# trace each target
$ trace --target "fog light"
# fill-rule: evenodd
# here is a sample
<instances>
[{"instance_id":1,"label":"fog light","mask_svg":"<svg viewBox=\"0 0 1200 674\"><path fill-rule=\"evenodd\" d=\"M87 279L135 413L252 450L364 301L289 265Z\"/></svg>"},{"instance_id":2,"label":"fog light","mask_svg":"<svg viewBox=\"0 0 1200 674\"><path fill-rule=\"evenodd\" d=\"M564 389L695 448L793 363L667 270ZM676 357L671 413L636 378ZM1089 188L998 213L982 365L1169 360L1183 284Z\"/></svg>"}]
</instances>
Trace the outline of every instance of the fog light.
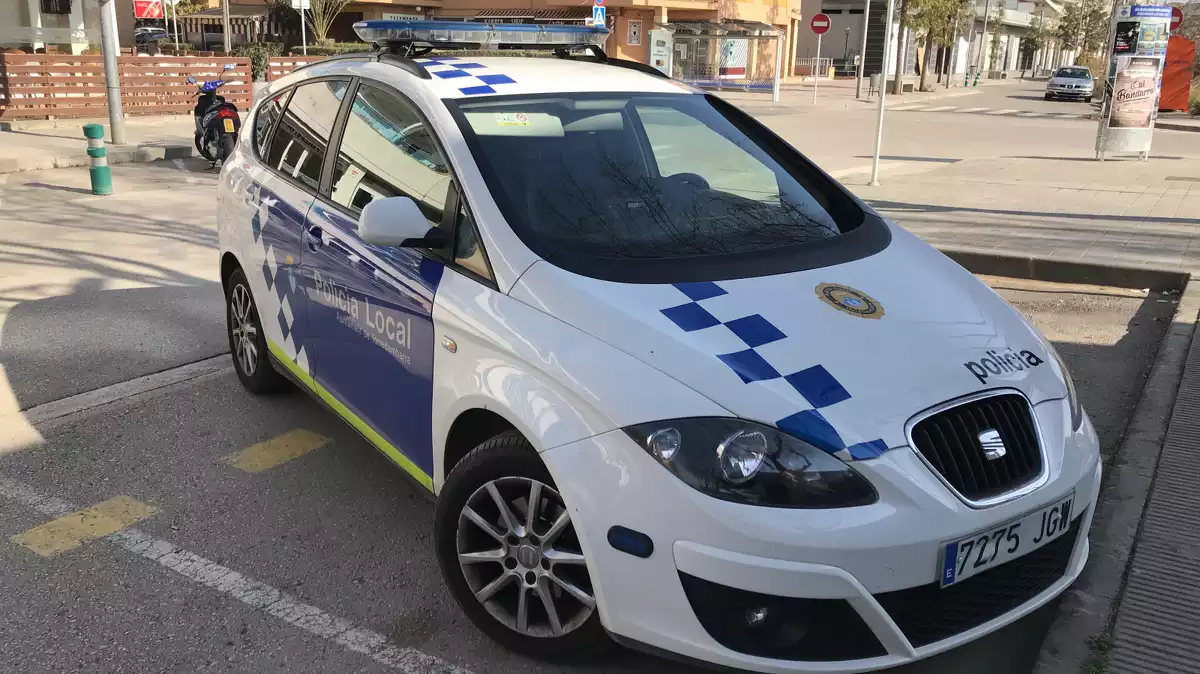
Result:
<instances>
[{"instance_id":1,"label":"fog light","mask_svg":"<svg viewBox=\"0 0 1200 674\"><path fill-rule=\"evenodd\" d=\"M746 609L745 616L747 625L751 627L757 627L767 620L769 613L769 609L765 606L753 607Z\"/></svg>"}]
</instances>

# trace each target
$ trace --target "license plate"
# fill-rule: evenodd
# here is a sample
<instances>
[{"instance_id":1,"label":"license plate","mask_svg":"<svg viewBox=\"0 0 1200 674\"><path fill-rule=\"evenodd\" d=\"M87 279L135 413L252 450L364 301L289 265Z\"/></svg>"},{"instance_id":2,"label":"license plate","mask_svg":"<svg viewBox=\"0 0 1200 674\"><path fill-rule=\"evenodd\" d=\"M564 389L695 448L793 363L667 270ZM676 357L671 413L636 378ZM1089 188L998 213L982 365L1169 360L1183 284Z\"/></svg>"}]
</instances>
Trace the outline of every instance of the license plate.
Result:
<instances>
[{"instance_id":1,"label":"license plate","mask_svg":"<svg viewBox=\"0 0 1200 674\"><path fill-rule=\"evenodd\" d=\"M1069 529L1071 518L1074 493L1067 498L1017 519L965 538L946 544L942 551L941 577L940 582L942 587L947 587L1026 554L1043 546L1064 534Z\"/></svg>"},{"instance_id":2,"label":"license plate","mask_svg":"<svg viewBox=\"0 0 1200 674\"><path fill-rule=\"evenodd\" d=\"M224 127L224 131L228 133L232 133L235 131L234 127L234 123L232 119L227 118L223 120Z\"/></svg>"}]
</instances>

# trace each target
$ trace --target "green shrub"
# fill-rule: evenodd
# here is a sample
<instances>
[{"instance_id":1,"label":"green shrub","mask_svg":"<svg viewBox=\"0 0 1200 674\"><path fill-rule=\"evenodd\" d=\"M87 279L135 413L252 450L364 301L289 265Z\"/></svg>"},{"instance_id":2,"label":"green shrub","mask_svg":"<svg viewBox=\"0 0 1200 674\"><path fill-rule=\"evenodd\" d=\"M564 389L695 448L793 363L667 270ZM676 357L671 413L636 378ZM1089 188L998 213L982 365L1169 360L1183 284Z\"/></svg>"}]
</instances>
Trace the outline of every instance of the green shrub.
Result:
<instances>
[{"instance_id":1,"label":"green shrub","mask_svg":"<svg viewBox=\"0 0 1200 674\"><path fill-rule=\"evenodd\" d=\"M328 56L348 53L363 52L367 52L371 50L372 45L366 43L348 42L346 43L335 43L309 44L307 47L307 55L312 56ZM304 50L298 46L293 46L290 50L290 55L295 56L304 54Z\"/></svg>"},{"instance_id":2,"label":"green shrub","mask_svg":"<svg viewBox=\"0 0 1200 674\"><path fill-rule=\"evenodd\" d=\"M1200 116L1200 91L1193 91L1189 100L1189 113L1192 115Z\"/></svg>"},{"instance_id":3,"label":"green shrub","mask_svg":"<svg viewBox=\"0 0 1200 674\"><path fill-rule=\"evenodd\" d=\"M269 58L283 54L283 44L271 42L255 42L238 45L232 51L232 56L250 58L252 80L259 81L265 79Z\"/></svg>"}]
</instances>

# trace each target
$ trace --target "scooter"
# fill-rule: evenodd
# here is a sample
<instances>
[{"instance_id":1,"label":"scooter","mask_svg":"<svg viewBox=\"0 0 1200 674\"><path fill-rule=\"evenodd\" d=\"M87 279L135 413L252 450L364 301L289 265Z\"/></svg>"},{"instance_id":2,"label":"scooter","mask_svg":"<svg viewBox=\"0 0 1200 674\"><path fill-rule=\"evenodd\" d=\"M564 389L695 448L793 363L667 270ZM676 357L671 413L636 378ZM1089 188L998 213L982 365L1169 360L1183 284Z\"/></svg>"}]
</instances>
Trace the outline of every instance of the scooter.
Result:
<instances>
[{"instance_id":1,"label":"scooter","mask_svg":"<svg viewBox=\"0 0 1200 674\"><path fill-rule=\"evenodd\" d=\"M195 123L195 145L200 154L212 163L214 169L219 161L223 161L232 154L240 129L241 122L236 106L228 102L216 92L225 84L224 80L208 81L198 84L195 78L189 74L187 83L198 86L197 102L193 111ZM226 64L222 70L229 71L235 68L234 64Z\"/></svg>"}]
</instances>

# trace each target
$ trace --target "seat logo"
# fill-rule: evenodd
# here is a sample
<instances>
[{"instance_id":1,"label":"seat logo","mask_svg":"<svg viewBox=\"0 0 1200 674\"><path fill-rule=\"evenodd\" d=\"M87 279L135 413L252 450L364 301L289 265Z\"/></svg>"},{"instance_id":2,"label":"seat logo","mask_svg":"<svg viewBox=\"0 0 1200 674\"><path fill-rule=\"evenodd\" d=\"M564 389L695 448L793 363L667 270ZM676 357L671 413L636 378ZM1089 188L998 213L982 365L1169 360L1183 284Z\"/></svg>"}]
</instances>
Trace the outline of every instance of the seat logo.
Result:
<instances>
[{"instance_id":1,"label":"seat logo","mask_svg":"<svg viewBox=\"0 0 1200 674\"><path fill-rule=\"evenodd\" d=\"M884 309L879 302L861 291L839 284L821 283L814 289L817 296L821 301L838 310L851 315L863 318L880 319L884 314Z\"/></svg>"},{"instance_id":2,"label":"seat logo","mask_svg":"<svg viewBox=\"0 0 1200 674\"><path fill-rule=\"evenodd\" d=\"M984 455L988 460L995 460L1004 457L1006 453L1006 447L999 433L994 429L988 429L979 433L977 438Z\"/></svg>"}]
</instances>

